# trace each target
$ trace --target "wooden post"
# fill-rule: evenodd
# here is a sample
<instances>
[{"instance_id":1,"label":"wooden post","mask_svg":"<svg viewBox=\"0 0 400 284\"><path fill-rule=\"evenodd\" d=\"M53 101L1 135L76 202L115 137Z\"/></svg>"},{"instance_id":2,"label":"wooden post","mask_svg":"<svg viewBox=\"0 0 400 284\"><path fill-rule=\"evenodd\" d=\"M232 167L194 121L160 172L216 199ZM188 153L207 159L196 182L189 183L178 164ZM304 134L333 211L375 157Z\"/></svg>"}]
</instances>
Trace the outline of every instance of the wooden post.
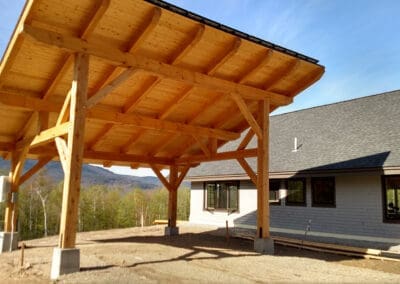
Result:
<instances>
[{"instance_id":1,"label":"wooden post","mask_svg":"<svg viewBox=\"0 0 400 284\"><path fill-rule=\"evenodd\" d=\"M75 55L75 63L73 73L73 79L71 91L70 112L70 118L71 126L68 132L66 167L64 178L63 195L60 230L60 237L59 248L75 248L76 233L76 229L78 213L81 173L83 156L84 142L85 112L85 106L87 98L88 72L89 56L79 53Z\"/></svg>"},{"instance_id":2,"label":"wooden post","mask_svg":"<svg viewBox=\"0 0 400 284\"><path fill-rule=\"evenodd\" d=\"M270 237L269 226L269 155L269 101L268 100L259 101L258 110L258 123L260 127L262 134L258 139L257 171L257 238L266 238Z\"/></svg>"},{"instance_id":3,"label":"wooden post","mask_svg":"<svg viewBox=\"0 0 400 284\"><path fill-rule=\"evenodd\" d=\"M9 176L11 185L11 189L8 198L5 211L4 228L4 232L10 232L15 231L16 226L17 222L17 206L16 202L12 202L12 194L18 193L19 185L19 181L25 162L26 155L27 153L27 149L12 153L11 158L11 167Z\"/></svg>"},{"instance_id":4,"label":"wooden post","mask_svg":"<svg viewBox=\"0 0 400 284\"><path fill-rule=\"evenodd\" d=\"M176 228L177 210L177 192L179 184L177 184L178 176L178 170L177 166L171 166L170 169L169 181L171 186L171 190L169 190L168 214L168 227L172 228Z\"/></svg>"}]
</instances>

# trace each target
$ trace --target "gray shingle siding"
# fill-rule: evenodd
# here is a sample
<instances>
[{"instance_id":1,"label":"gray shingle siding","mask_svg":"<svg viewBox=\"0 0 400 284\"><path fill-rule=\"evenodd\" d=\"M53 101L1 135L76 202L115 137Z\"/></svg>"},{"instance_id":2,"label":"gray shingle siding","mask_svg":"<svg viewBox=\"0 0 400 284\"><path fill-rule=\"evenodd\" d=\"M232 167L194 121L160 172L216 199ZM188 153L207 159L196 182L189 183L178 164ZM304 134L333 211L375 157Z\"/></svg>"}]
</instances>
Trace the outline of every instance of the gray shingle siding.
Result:
<instances>
[{"instance_id":1,"label":"gray shingle siding","mask_svg":"<svg viewBox=\"0 0 400 284\"><path fill-rule=\"evenodd\" d=\"M395 167L400 166L400 90L386 93L323 106L270 117L270 172L303 171ZM194 177L235 174L245 174L237 161L218 162L204 163L189 172L188 177ZM220 151L235 149L242 139L238 139L225 145ZM294 145L294 136L298 139L298 152L292 152ZM253 138L248 148L256 148L256 142ZM256 168L255 159L248 159L252 167Z\"/></svg>"}]
</instances>

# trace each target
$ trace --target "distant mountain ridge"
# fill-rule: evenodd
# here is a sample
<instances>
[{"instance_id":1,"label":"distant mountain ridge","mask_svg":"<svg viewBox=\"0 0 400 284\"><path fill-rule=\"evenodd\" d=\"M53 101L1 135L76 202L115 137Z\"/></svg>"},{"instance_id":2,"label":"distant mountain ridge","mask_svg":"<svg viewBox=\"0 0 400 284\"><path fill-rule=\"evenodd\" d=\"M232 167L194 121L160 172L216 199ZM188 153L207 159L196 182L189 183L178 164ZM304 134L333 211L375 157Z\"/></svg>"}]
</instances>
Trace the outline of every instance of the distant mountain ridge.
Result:
<instances>
[{"instance_id":1,"label":"distant mountain ridge","mask_svg":"<svg viewBox=\"0 0 400 284\"><path fill-rule=\"evenodd\" d=\"M125 189L141 188L144 189L152 189L162 186L159 180L157 177L149 176L142 177L116 174L106 169L99 167L84 164L82 171L82 186L99 185L105 185L115 187L121 187ZM51 177L53 181L58 182L62 181L64 177L63 171L60 163L55 161L47 164L45 168L47 171L47 175ZM6 160L0 159L0 169L8 172L10 168L10 162ZM34 165L35 161L31 160L27 160L25 164L25 169L31 168Z\"/></svg>"}]
</instances>

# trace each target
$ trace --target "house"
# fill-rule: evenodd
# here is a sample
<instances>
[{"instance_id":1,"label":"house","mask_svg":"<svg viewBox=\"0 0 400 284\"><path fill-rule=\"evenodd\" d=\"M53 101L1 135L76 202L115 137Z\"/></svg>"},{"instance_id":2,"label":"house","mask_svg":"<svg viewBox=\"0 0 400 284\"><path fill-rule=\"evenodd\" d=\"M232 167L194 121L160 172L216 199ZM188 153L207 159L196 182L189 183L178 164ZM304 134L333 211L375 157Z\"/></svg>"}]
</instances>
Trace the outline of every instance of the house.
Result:
<instances>
[{"instance_id":1,"label":"house","mask_svg":"<svg viewBox=\"0 0 400 284\"><path fill-rule=\"evenodd\" d=\"M277 235L286 235L304 238L307 230L307 238L321 241L355 245L375 246L388 248L400 243L400 90L273 116L270 117L270 192L269 196L271 233ZM233 228L256 229L257 190L255 186L239 164L235 161L222 161L203 164L189 172L189 179L191 183L191 201L190 222L225 226L226 219ZM240 139L225 145L225 150L234 149L240 143ZM252 168L256 169L256 159L246 159ZM252 148L257 144L254 138L248 147Z\"/></svg>"}]
</instances>

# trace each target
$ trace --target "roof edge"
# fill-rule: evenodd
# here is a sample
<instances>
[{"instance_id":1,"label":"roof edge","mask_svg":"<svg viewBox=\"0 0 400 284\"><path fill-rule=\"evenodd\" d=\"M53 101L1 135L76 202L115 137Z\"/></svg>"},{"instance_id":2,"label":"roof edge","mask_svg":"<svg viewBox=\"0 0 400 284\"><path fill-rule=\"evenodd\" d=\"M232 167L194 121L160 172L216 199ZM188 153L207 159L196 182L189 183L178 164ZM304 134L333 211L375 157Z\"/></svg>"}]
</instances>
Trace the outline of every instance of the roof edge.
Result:
<instances>
[{"instance_id":1,"label":"roof edge","mask_svg":"<svg viewBox=\"0 0 400 284\"><path fill-rule=\"evenodd\" d=\"M398 90L387 91L380 93L363 96L345 100L321 105L311 107L297 110L287 112L279 114L272 115L269 117L275 117L287 115L299 112L312 110L313 109L321 108L329 106L342 104L347 103L354 101L360 100L377 96L386 95L397 92L400 92L400 89L396 89Z\"/></svg>"},{"instance_id":2,"label":"roof edge","mask_svg":"<svg viewBox=\"0 0 400 284\"><path fill-rule=\"evenodd\" d=\"M241 38L263 46L286 54L292 56L323 67L322 65L318 64L319 60L305 55L301 53L292 50L273 43L248 34L228 26L222 24L177 6L169 3L162 0L143 0L149 3L153 4L177 14L178 14L206 25L220 30Z\"/></svg>"}]
</instances>

